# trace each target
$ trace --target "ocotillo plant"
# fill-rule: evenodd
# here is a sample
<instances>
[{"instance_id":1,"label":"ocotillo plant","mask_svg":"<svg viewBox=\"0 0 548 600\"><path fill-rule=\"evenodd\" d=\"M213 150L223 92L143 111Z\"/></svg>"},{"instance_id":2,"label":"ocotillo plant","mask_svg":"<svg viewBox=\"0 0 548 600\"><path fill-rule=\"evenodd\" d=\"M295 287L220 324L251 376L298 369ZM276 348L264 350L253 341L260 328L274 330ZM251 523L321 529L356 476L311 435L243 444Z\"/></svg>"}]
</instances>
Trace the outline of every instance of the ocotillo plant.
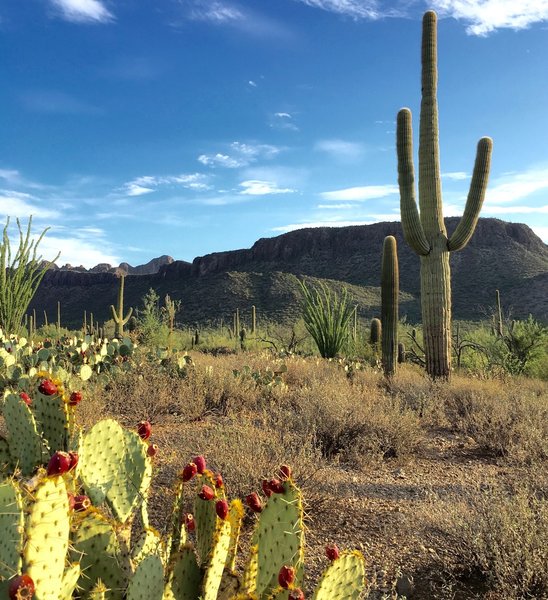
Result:
<instances>
[{"instance_id":1,"label":"ocotillo plant","mask_svg":"<svg viewBox=\"0 0 548 600\"><path fill-rule=\"evenodd\" d=\"M404 236L407 242L421 258L421 305L428 374L433 378L449 379L451 366L451 290L449 253L463 248L474 232L486 191L491 157L492 141L489 137L481 138L478 144L471 184L463 216L452 236L448 237L443 218L440 168L437 96L437 47L436 14L429 10L423 17L422 51L422 94L420 118L419 155L419 201L420 215L415 198L411 113L408 108L400 109L397 119L397 147L401 218Z\"/></svg>"},{"instance_id":2,"label":"ocotillo plant","mask_svg":"<svg viewBox=\"0 0 548 600\"><path fill-rule=\"evenodd\" d=\"M384 240L382 258L381 285L381 311L382 333L382 363L385 376L390 378L395 374L397 365L398 331L398 307L399 285L399 274L396 239L392 236L387 236Z\"/></svg>"},{"instance_id":3,"label":"ocotillo plant","mask_svg":"<svg viewBox=\"0 0 548 600\"><path fill-rule=\"evenodd\" d=\"M111 310L114 320L116 324L116 333L117 337L122 338L123 336L123 327L128 321L132 314L133 310L131 307L128 312L128 313L124 318L124 288L125 276L121 275L119 278L118 305L117 311L112 304L111 306Z\"/></svg>"}]
</instances>

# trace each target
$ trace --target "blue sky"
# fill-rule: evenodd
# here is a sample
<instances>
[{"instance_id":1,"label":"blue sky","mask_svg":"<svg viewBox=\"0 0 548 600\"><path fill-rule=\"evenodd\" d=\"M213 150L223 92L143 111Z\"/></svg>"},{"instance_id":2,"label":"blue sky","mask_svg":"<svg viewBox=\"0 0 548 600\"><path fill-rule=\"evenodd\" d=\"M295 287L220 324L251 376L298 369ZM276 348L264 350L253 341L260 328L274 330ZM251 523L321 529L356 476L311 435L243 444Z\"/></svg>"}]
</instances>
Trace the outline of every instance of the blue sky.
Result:
<instances>
[{"instance_id":1,"label":"blue sky","mask_svg":"<svg viewBox=\"0 0 548 600\"><path fill-rule=\"evenodd\" d=\"M0 5L1 86L0 91L0 217L33 217L36 231L51 227L40 248L47 259L61 250L60 264L92 266L100 262L141 264L163 253L185 261L210 252L248 247L256 240L306 226L359 224L399 219L394 119L400 107L411 107L418 131L421 17L425 9L434 8L439 14L439 91L441 158L445 216L462 214L478 139L487 134L495 139L489 191L482 215L526 223L548 242L548 0L252 0L4 0Z\"/></svg>"}]
</instances>

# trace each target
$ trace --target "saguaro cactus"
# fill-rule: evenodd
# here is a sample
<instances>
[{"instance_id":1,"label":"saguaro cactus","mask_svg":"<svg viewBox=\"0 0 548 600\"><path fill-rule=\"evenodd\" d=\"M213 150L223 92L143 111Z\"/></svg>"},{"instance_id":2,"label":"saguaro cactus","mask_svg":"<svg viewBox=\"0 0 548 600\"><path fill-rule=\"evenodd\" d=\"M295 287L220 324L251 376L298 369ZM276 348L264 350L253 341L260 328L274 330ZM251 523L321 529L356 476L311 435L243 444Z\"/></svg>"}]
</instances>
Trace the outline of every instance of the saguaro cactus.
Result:
<instances>
[{"instance_id":1,"label":"saguaro cactus","mask_svg":"<svg viewBox=\"0 0 548 600\"><path fill-rule=\"evenodd\" d=\"M421 302L427 372L433 378L449 379L451 366L451 298L449 253L463 248L474 232L486 191L491 157L492 141L489 137L480 138L471 183L463 216L452 236L448 237L443 219L440 169L437 97L437 47L436 14L429 10L423 17L422 51L422 94L420 118L419 155L419 213L415 199L411 114L408 108L400 109L397 119L397 146L401 215L404 236L407 242L421 258Z\"/></svg>"},{"instance_id":2,"label":"saguaro cactus","mask_svg":"<svg viewBox=\"0 0 548 600\"><path fill-rule=\"evenodd\" d=\"M381 285L382 350L382 363L385 376L390 378L395 374L397 365L398 331L398 307L399 285L399 274L396 239L392 236L386 236L384 240L382 258Z\"/></svg>"},{"instance_id":3,"label":"saguaro cactus","mask_svg":"<svg viewBox=\"0 0 548 600\"><path fill-rule=\"evenodd\" d=\"M124 325L128 322L132 314L133 310L131 307L128 312L128 313L124 318L124 288L125 276L121 275L119 279L118 304L117 311L112 304L111 306L111 310L114 320L116 324L116 333L117 337L122 338Z\"/></svg>"}]
</instances>

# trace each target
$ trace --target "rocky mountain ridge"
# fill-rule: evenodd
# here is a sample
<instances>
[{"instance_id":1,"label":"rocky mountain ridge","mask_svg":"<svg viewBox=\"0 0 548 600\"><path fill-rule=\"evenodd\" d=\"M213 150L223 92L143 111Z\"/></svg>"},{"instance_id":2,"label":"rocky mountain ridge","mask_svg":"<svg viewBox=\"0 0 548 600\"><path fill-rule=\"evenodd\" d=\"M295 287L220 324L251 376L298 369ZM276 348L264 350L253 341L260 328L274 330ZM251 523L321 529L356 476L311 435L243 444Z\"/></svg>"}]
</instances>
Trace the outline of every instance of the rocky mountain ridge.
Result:
<instances>
[{"instance_id":1,"label":"rocky mountain ridge","mask_svg":"<svg viewBox=\"0 0 548 600\"><path fill-rule=\"evenodd\" d=\"M400 271L401 313L414 323L420 319L420 286L419 259L404 242L400 222L386 222L362 226L304 229L269 238L260 239L248 249L214 253L196 258L191 262L166 260L155 273L144 275L128 274L125 287L126 305L138 308L143 295L152 287L162 297L166 294L183 302L179 320L190 324L224 318L230 320L233 310L255 305L263 318L282 320L294 318L299 312L299 291L294 276L305 276L326 281L335 286L347 285L364 318L377 315L380 301L380 265L383 239L388 234L397 238ZM504 307L517 318L530 314L548 322L548 247L525 225L493 219L480 219L475 233L465 250L451 254L454 318L480 320L494 303L496 289L500 290ZM116 302L117 271L87 272L57 269L47 272L30 308L54 312L59 299L66 322L72 326L80 322L84 310L92 311L98 320L109 320L109 305ZM446 222L449 232L457 226L458 218L447 218Z\"/></svg>"}]
</instances>

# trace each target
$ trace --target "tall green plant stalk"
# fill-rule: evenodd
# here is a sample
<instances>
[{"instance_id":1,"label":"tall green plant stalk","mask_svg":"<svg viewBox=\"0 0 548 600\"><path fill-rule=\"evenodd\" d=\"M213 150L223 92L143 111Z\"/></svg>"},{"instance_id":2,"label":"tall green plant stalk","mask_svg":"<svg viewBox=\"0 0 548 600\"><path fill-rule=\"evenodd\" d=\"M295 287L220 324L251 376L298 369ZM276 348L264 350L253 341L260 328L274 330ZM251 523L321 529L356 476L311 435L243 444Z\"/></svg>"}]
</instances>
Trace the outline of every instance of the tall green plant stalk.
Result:
<instances>
[{"instance_id":1,"label":"tall green plant stalk","mask_svg":"<svg viewBox=\"0 0 548 600\"><path fill-rule=\"evenodd\" d=\"M439 150L439 139L437 93L437 17L433 11L427 11L423 19L422 50L422 96L420 116L419 155L419 213L415 198L411 113L406 107L399 111L397 119L397 147L401 216L404 235L407 242L420 257L421 265L421 303L427 371L431 377L449 379L451 371L451 290L449 253L464 248L474 232L486 191L492 150L492 140L486 136L479 141L470 189L463 216L452 236L448 237L443 218Z\"/></svg>"},{"instance_id":2,"label":"tall green plant stalk","mask_svg":"<svg viewBox=\"0 0 548 600\"><path fill-rule=\"evenodd\" d=\"M38 252L38 247L49 227L44 230L37 239L31 239L32 215L28 222L26 233L23 232L19 219L15 219L19 232L19 245L13 256L8 231L10 220L9 216L3 231L3 237L0 247L0 327L7 333L19 333L24 315L44 275L54 261L58 259L59 253L52 261L44 262Z\"/></svg>"},{"instance_id":3,"label":"tall green plant stalk","mask_svg":"<svg viewBox=\"0 0 548 600\"><path fill-rule=\"evenodd\" d=\"M299 280L303 298L302 314L306 329L314 340L322 357L327 358L333 358L341 351L347 341L349 333L349 323L354 310L353 306L349 305L347 289L344 287L340 295L332 291L324 284L320 283L318 288L309 289L303 281Z\"/></svg>"},{"instance_id":4,"label":"tall green plant stalk","mask_svg":"<svg viewBox=\"0 0 548 600\"><path fill-rule=\"evenodd\" d=\"M382 362L384 374L388 379L396 374L398 350L399 286L399 271L396 238L388 235L384 240L382 258L381 281L381 307L382 329Z\"/></svg>"}]
</instances>

